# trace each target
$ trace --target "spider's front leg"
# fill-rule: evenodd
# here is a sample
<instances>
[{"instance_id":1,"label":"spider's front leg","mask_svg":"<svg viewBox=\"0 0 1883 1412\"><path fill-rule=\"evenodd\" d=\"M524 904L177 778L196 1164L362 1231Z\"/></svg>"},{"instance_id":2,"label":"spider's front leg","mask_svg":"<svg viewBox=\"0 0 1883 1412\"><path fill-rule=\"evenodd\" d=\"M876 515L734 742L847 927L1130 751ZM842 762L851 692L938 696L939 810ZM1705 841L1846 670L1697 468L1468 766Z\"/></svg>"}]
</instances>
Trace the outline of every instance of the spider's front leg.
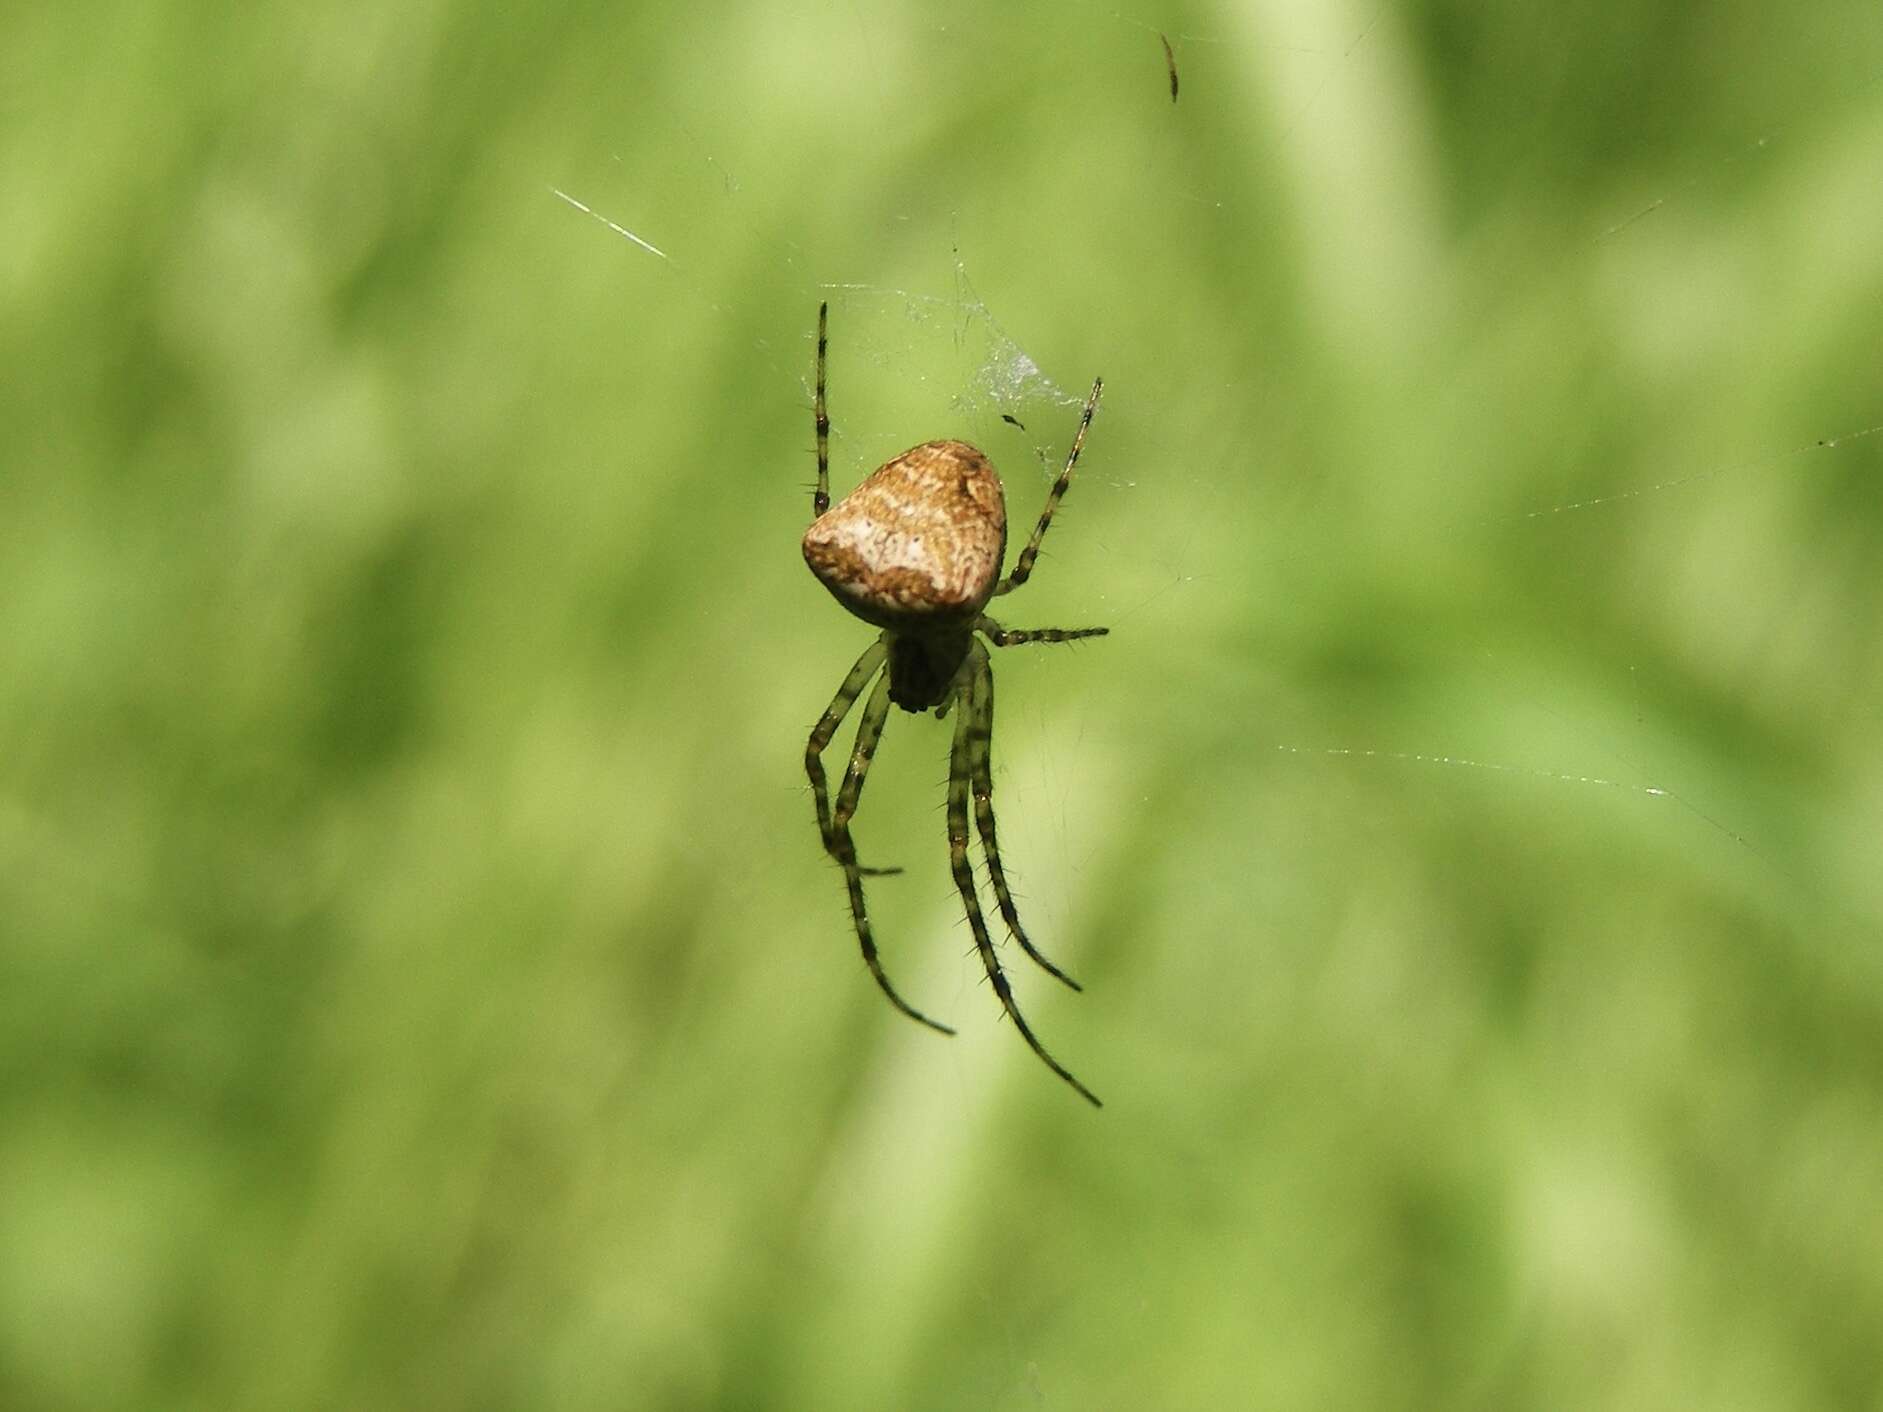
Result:
<instances>
[{"instance_id":1,"label":"spider's front leg","mask_svg":"<svg viewBox=\"0 0 1883 1412\"><path fill-rule=\"evenodd\" d=\"M975 819L989 876L1001 914L1010 934L1033 961L1076 992L1083 988L1034 946L1022 926L1001 859L992 800L991 739L994 717L993 673L984 651L976 647L967 708L974 718L969 733L969 763Z\"/></svg>"},{"instance_id":2,"label":"spider's front leg","mask_svg":"<svg viewBox=\"0 0 1883 1412\"><path fill-rule=\"evenodd\" d=\"M864 688L881 672L888 648L880 639L858 659L807 743L806 762L825 848L843 869L854 925L864 960L880 989L899 1010L921 1023L951 1036L954 1029L930 1018L904 1001L890 982L882 966L867 913L862 882L864 876L901 870L868 870L858 863L850 826L889 707L887 676L878 680L864 709L852 755L841 784L835 809L831 808L821 756Z\"/></svg>"},{"instance_id":3,"label":"spider's front leg","mask_svg":"<svg viewBox=\"0 0 1883 1412\"><path fill-rule=\"evenodd\" d=\"M954 732L947 797L947 817L951 868L986 974L1004 1010L1035 1054L1056 1074L1093 1105L1102 1108L1102 1101L1047 1051L1034 1034L1021 1013L992 942L980 905L968 856L970 788L976 772L974 762L977 750L984 748L989 732L978 679L990 671L985 652L977 643Z\"/></svg>"},{"instance_id":4,"label":"spider's front leg","mask_svg":"<svg viewBox=\"0 0 1883 1412\"><path fill-rule=\"evenodd\" d=\"M826 852L840 864L845 861L839 850L822 755L863 690L882 667L888 650L880 639L858 659L810 736L804 762L813 793L821 839ZM872 737L870 752L866 752L862 773L856 772L854 756L839 797L839 807L845 824L854 813L875 741ZM902 873L901 867L873 868L857 865L853 851L850 861L863 876L890 876ZM852 775L856 775L854 788L850 787ZM843 807L847 796L848 808Z\"/></svg>"},{"instance_id":5,"label":"spider's front leg","mask_svg":"<svg viewBox=\"0 0 1883 1412\"><path fill-rule=\"evenodd\" d=\"M866 705L859 723L850 758L830 819L830 849L840 862L846 857L854 864L857 859L848 827L860 803L860 797L889 711L888 682L886 677L879 680ZM882 876L902 873L902 868L875 869L857 865L857 872L867 876Z\"/></svg>"}]
</instances>

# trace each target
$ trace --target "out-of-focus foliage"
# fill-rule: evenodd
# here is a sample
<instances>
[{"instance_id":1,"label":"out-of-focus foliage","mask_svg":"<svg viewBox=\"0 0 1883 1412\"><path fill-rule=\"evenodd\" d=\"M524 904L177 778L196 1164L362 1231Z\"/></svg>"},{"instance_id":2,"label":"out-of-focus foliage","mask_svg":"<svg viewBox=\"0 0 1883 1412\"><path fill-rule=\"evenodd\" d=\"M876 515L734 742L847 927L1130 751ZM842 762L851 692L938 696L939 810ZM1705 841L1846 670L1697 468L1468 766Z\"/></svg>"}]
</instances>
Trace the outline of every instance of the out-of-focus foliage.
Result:
<instances>
[{"instance_id":1,"label":"out-of-focus foliage","mask_svg":"<svg viewBox=\"0 0 1883 1412\"><path fill-rule=\"evenodd\" d=\"M1872 1406L1883 1384L1883 653L1883 181L1883 12L1873 5L1260 4L1151 10L804 6L24 6L4 20L0 202L0 1407L1013 1408ZM1035 515L1094 372L1109 394L1037 576L1003 611L1013 626L1110 624L1103 642L1003 652L996 760L1004 845L1037 939L1087 984L1076 998L1015 958L1022 1003L1049 1044L1108 1101L1090 1112L999 1023L948 884L941 801L947 727L897 714L859 819L879 931L903 992L963 1030L949 1041L896 1017L866 977L799 772L803 737L867 635L804 572L795 542L810 512L809 329L829 297L837 488L916 440L964 435L1003 466L1016 523ZM555 196L559 189L660 249L653 255ZM1171 104L1160 29L1183 78Z\"/></svg>"}]
</instances>

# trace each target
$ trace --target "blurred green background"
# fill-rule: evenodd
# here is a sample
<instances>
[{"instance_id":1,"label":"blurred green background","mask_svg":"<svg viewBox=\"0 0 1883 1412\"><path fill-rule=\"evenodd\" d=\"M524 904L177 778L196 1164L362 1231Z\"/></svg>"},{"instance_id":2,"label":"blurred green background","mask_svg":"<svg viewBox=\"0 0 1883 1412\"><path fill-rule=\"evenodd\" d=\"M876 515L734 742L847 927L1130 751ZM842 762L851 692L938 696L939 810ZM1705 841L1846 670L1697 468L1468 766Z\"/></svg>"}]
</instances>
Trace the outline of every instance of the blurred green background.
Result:
<instances>
[{"instance_id":1,"label":"blurred green background","mask_svg":"<svg viewBox=\"0 0 1883 1412\"><path fill-rule=\"evenodd\" d=\"M1883 1406L1883 656L1883 12L1876 5L1184 4L1164 9L723 5L154 6L119 2L7 13L0 153L0 1405L9 1408L1818 1408ZM948 726L896 713L859 821L878 929L903 993L963 1032L947 1040L894 1015L864 972L800 771L804 736L870 632L831 603L798 555L809 512L811 328L830 298L836 488L919 439L965 436L1003 466L1015 521L1035 516L1095 372L1108 394L1038 575L1001 615L1015 626L1110 624L1104 642L1002 652L995 756L1004 848L1036 939L1087 984L1075 997L1015 958L1020 1000L1047 1044L1108 1101L1089 1111L1000 1022L948 882L942 799ZM556 197L560 190L660 249L657 257Z\"/></svg>"}]
</instances>

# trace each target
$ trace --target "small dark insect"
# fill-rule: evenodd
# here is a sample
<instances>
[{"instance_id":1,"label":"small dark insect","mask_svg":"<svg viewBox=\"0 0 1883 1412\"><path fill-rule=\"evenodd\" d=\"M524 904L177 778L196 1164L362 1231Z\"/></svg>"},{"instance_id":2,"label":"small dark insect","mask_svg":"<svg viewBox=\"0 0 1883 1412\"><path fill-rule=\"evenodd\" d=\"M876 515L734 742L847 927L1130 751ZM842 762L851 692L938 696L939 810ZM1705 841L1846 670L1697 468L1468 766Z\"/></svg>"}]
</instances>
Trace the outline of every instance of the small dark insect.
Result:
<instances>
[{"instance_id":1,"label":"small dark insect","mask_svg":"<svg viewBox=\"0 0 1883 1412\"><path fill-rule=\"evenodd\" d=\"M1171 101L1175 104L1178 98L1179 86L1178 74L1172 47L1166 36L1160 31L1159 37L1163 47L1167 63Z\"/></svg>"},{"instance_id":2,"label":"small dark insect","mask_svg":"<svg viewBox=\"0 0 1883 1412\"><path fill-rule=\"evenodd\" d=\"M916 446L879 467L833 508L828 494L829 432L825 385L828 305L819 307L814 410L818 467L813 521L803 537L803 553L812 572L847 610L882 631L853 666L808 740L805 760L824 848L843 869L854 924L865 963L889 1001L904 1014L947 1035L955 1031L912 1007L895 991L881 964L865 907L863 877L889 871L861 867L849 828L891 705L943 718L957 706L946 798L950 866L985 973L1004 1010L1035 1055L1095 1107L1101 1101L1044 1049L1021 1014L987 928L968 854L970 798L985 865L1005 927L1028 957L1075 991L1080 985L1037 950L1022 928L999 854L992 801L990 752L994 707L992 666L982 636L995 647L1064 642L1103 635L1107 628L1006 629L982 612L990 600L1027 582L1052 517L1069 485L1101 394L1103 380L1095 379L1067 458L1032 534L1006 578L1000 576L1006 543L1005 491L984 453L962 441L940 440ZM821 758L842 722L873 681L834 807Z\"/></svg>"},{"instance_id":3,"label":"small dark insect","mask_svg":"<svg viewBox=\"0 0 1883 1412\"><path fill-rule=\"evenodd\" d=\"M1002 413L1000 418L1005 422L1023 431L1023 433L1026 429L1023 423L1016 417L1010 414Z\"/></svg>"}]
</instances>

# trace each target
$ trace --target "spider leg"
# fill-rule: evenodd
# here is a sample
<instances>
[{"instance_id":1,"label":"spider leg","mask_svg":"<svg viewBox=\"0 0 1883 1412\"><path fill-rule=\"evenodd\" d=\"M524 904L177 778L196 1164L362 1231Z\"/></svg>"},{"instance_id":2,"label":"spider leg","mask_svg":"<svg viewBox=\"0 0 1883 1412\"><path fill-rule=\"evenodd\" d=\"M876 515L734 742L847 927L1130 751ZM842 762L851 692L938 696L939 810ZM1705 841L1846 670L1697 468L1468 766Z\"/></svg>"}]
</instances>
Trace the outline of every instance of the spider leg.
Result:
<instances>
[{"instance_id":1,"label":"spider leg","mask_svg":"<svg viewBox=\"0 0 1883 1412\"><path fill-rule=\"evenodd\" d=\"M994 715L993 674L984 654L972 676L968 709L975 722L969 733L969 761L975 818L983 853L1000 912L1011 935L1030 958L1050 974L1077 992L1083 987L1034 947L1023 929L1005 875L998 848L992 798L993 789L990 758L991 737Z\"/></svg>"},{"instance_id":2,"label":"spider leg","mask_svg":"<svg viewBox=\"0 0 1883 1412\"><path fill-rule=\"evenodd\" d=\"M1050 492L1039 522L1017 559L1012 572L993 590L996 596L1008 593L1022 585L1030 576L1044 536L1058 506L1068 487L1102 391L1102 378L1095 378L1065 465Z\"/></svg>"},{"instance_id":3,"label":"spider leg","mask_svg":"<svg viewBox=\"0 0 1883 1412\"><path fill-rule=\"evenodd\" d=\"M834 859L842 863L835 839L826 777L820 758L859 695L881 668L887 653L887 647L880 640L860 656L813 732L807 744L805 763L813 792L820 833L825 850ZM903 872L900 867L880 869L859 866L858 871L866 876L890 876ZM850 812L855 813L853 797Z\"/></svg>"},{"instance_id":4,"label":"spider leg","mask_svg":"<svg viewBox=\"0 0 1883 1412\"><path fill-rule=\"evenodd\" d=\"M827 321L828 301L820 303L816 349L814 420L817 446L818 476L813 498L814 517L822 516L829 507L828 478L829 456L828 446L830 425L826 401Z\"/></svg>"},{"instance_id":5,"label":"spider leg","mask_svg":"<svg viewBox=\"0 0 1883 1412\"><path fill-rule=\"evenodd\" d=\"M1048 628L1014 630L1004 628L983 614L974 625L997 647L1003 647L1041 643L1060 643L1109 634L1106 627L1072 629Z\"/></svg>"},{"instance_id":6,"label":"spider leg","mask_svg":"<svg viewBox=\"0 0 1883 1412\"><path fill-rule=\"evenodd\" d=\"M853 753L841 787L835 812L830 809L821 753L865 686L881 669L887 648L880 640L859 658L809 740L806 761L827 849L843 868L853 919L865 963L885 996L902 1012L921 1023L948 1035L955 1030L920 1013L899 996L883 970L866 911L862 878L871 871L858 865L849 825L889 708L887 676L881 677L864 708Z\"/></svg>"},{"instance_id":7,"label":"spider leg","mask_svg":"<svg viewBox=\"0 0 1883 1412\"><path fill-rule=\"evenodd\" d=\"M989 728L975 708L973 680L966 687L970 697L957 717L951 754L947 806L951 870L988 978L1005 1011L1031 1049L1047 1066L1093 1105L1103 1107L1100 1100L1046 1051L1023 1018L996 953L981 910L968 857L968 799L973 771L971 763L975 734L985 743ZM975 678L988 670L983 649L969 667Z\"/></svg>"},{"instance_id":8,"label":"spider leg","mask_svg":"<svg viewBox=\"0 0 1883 1412\"><path fill-rule=\"evenodd\" d=\"M879 679L865 706L854 741L852 751L831 817L833 839L847 838L850 821L856 813L863 787L886 721L889 708L887 675ZM867 875L900 874L901 868L883 869L859 869Z\"/></svg>"}]
</instances>

